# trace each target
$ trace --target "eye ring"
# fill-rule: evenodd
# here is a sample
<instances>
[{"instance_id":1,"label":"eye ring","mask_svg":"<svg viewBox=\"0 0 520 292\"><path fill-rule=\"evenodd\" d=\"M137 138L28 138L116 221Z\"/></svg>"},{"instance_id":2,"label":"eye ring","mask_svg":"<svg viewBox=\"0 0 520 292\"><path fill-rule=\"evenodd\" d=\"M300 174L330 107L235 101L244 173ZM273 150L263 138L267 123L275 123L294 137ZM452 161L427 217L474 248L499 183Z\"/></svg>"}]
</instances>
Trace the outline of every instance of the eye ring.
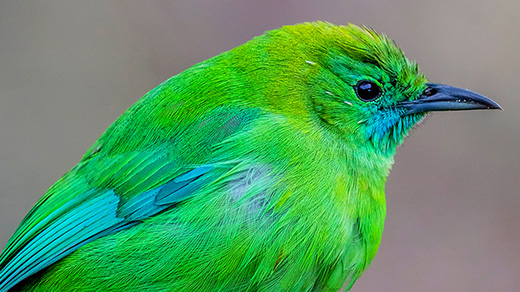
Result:
<instances>
[{"instance_id":1,"label":"eye ring","mask_svg":"<svg viewBox=\"0 0 520 292\"><path fill-rule=\"evenodd\" d=\"M366 102L370 102L375 100L382 95L382 91L381 87L374 82L369 80L360 80L354 87L354 88L359 99Z\"/></svg>"}]
</instances>

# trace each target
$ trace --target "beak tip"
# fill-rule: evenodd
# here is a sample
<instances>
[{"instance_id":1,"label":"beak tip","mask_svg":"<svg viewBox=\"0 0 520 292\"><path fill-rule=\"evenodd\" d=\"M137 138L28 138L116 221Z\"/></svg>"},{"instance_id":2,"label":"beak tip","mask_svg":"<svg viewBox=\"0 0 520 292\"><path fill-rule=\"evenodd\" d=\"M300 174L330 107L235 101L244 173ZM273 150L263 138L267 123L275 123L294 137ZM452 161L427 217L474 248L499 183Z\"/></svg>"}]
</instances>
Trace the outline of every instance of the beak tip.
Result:
<instances>
[{"instance_id":1,"label":"beak tip","mask_svg":"<svg viewBox=\"0 0 520 292\"><path fill-rule=\"evenodd\" d=\"M489 103L487 106L487 109L497 109L501 111L503 111L503 107L501 105L494 101L490 99L489 100L488 99Z\"/></svg>"}]
</instances>

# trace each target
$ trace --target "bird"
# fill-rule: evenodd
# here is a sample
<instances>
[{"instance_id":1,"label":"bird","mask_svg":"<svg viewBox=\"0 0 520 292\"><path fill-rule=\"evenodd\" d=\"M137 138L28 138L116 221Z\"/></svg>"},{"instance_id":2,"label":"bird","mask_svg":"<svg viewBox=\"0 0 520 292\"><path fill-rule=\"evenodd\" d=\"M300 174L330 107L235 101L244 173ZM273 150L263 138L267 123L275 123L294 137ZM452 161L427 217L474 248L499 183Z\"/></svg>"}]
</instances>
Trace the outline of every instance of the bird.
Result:
<instances>
[{"instance_id":1,"label":"bird","mask_svg":"<svg viewBox=\"0 0 520 292\"><path fill-rule=\"evenodd\" d=\"M402 50L386 36L364 26L336 25L326 22L307 22L271 30L235 48L197 64L165 81L143 96L116 120L87 151L78 164L52 185L21 222L0 256L0 292L13 291L326 291L349 290L371 263L380 245L386 213L385 185L397 148L414 127L430 112L502 108L498 103L473 91L427 81L415 62L406 58Z\"/></svg>"}]
</instances>

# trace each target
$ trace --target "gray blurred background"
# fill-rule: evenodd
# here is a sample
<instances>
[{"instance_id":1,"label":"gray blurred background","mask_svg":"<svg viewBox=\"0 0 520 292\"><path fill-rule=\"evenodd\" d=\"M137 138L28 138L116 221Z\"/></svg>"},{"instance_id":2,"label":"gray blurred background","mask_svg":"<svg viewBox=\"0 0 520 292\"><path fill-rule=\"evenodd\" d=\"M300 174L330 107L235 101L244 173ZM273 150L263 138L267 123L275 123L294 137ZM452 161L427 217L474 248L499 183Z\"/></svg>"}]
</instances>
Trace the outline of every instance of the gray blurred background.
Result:
<instances>
[{"instance_id":1,"label":"gray blurred background","mask_svg":"<svg viewBox=\"0 0 520 292\"><path fill-rule=\"evenodd\" d=\"M520 37L519 2L515 0L481 1L424 0L302 1L134 1L0 1L0 250L4 246L21 220L47 188L76 163L88 148L120 114L144 94L164 80L203 60L230 49L267 30L304 21L322 20L340 24L352 23L370 26L394 39L411 59L416 59L429 80L472 89L493 98L503 106L506 111L435 113L412 134L398 151L387 186L388 215L380 251L368 270L355 285L353 291L520 291L520 118Z\"/></svg>"}]
</instances>

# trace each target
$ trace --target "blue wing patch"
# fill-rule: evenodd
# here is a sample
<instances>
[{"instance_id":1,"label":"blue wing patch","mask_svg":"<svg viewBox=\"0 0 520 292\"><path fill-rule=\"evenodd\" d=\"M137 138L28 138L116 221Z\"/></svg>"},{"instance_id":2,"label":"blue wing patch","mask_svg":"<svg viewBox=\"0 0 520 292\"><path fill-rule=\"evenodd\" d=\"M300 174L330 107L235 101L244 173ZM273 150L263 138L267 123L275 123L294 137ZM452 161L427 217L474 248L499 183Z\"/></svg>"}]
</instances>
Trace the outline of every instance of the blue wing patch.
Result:
<instances>
[{"instance_id":1,"label":"blue wing patch","mask_svg":"<svg viewBox=\"0 0 520 292\"><path fill-rule=\"evenodd\" d=\"M178 202L188 195L192 193L201 186L208 182L208 176L202 177L211 170L212 166L202 166L177 177L164 185L157 195L156 204L161 205L167 205L172 204Z\"/></svg>"},{"instance_id":2,"label":"blue wing patch","mask_svg":"<svg viewBox=\"0 0 520 292\"><path fill-rule=\"evenodd\" d=\"M215 175L210 175L213 166L206 165L196 168L181 175L158 187L135 196L121 205L120 197L112 190L97 194L97 190L91 190L80 195L71 200L51 213L16 240L16 242L26 243L20 247L16 245L7 248L1 259L2 265L0 272L0 292L7 291L21 281L56 262L86 244L98 238L109 235L137 224L142 220L163 211L188 197L198 189L215 179Z\"/></svg>"}]
</instances>

